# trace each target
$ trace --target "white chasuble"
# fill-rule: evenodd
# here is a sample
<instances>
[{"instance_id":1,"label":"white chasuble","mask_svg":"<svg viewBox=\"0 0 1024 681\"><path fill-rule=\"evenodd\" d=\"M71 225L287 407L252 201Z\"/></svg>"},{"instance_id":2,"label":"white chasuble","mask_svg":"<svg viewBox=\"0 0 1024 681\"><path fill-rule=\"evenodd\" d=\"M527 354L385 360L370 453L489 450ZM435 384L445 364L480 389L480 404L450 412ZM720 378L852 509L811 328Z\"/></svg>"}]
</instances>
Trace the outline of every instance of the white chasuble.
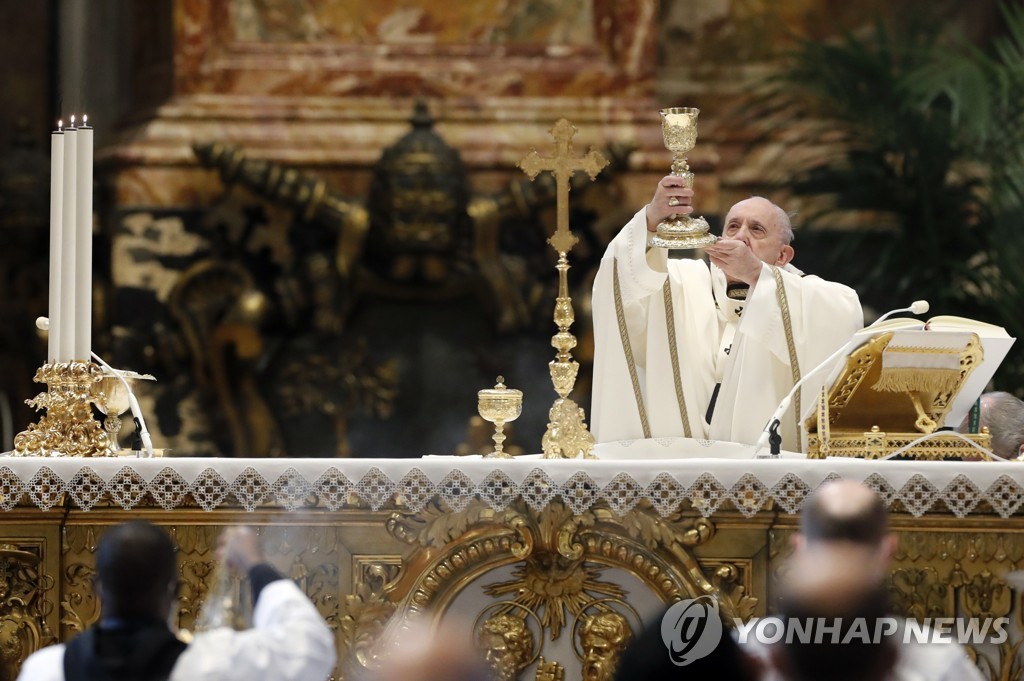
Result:
<instances>
[{"instance_id":1,"label":"white chasuble","mask_svg":"<svg viewBox=\"0 0 1024 681\"><path fill-rule=\"evenodd\" d=\"M754 444L777 406L803 372L809 372L843 344L864 324L857 294L849 287L802 274L790 265L779 269L766 264L744 302L727 298L725 273L702 260L668 259L665 249L647 249L646 209L641 209L608 246L595 281L593 296L595 351L591 429L598 442L663 437L693 437ZM782 420L783 449L801 451L794 402ZM825 376L820 374L803 384L799 401L802 406L817 398ZM717 385L718 391L710 421L705 420Z\"/></svg>"}]
</instances>

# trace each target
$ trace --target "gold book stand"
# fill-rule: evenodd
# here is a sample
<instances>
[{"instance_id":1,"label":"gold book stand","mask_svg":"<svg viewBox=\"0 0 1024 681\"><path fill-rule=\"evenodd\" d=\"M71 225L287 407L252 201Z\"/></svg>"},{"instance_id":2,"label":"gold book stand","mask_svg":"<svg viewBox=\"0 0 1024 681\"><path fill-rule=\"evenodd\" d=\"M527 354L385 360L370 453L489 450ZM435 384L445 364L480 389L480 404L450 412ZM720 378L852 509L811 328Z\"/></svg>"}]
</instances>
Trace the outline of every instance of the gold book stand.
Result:
<instances>
[{"instance_id":1,"label":"gold book stand","mask_svg":"<svg viewBox=\"0 0 1024 681\"><path fill-rule=\"evenodd\" d=\"M888 456L946 425L945 420L955 398L972 372L983 361L983 348L976 333L960 334L965 342L959 347L890 347L895 333L889 332L874 337L850 354L842 371L827 391L823 389L816 412L804 422L808 433L807 458L823 458L831 456L877 459ZM941 433L907 449L902 456L918 460L985 459L985 455L956 435ZM990 449L991 435L987 432L964 435L985 449Z\"/></svg>"}]
</instances>

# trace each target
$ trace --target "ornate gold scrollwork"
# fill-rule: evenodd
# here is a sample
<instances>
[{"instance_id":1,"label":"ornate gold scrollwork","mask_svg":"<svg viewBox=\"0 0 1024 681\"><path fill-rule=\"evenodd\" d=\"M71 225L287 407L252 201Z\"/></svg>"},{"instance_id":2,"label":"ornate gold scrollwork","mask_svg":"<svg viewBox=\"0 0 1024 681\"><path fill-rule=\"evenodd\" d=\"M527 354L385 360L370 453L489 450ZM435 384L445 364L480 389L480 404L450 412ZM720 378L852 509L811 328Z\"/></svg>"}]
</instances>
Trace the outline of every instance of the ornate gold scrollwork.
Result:
<instances>
[{"instance_id":1,"label":"ornate gold scrollwork","mask_svg":"<svg viewBox=\"0 0 1024 681\"><path fill-rule=\"evenodd\" d=\"M56 642L56 638L45 619L52 608L45 595L55 586L52 577L43 574L40 568L42 541L19 541L0 544L0 678L13 680L17 677L23 660L27 655L44 646Z\"/></svg>"},{"instance_id":2,"label":"ornate gold scrollwork","mask_svg":"<svg viewBox=\"0 0 1024 681\"><path fill-rule=\"evenodd\" d=\"M606 602L626 603L627 591L620 584L606 578L614 571L624 571L650 589L662 603L711 593L719 599L724 617L750 616L758 600L746 594L747 565L716 562L711 580L691 551L708 542L716 532L710 519L677 514L663 519L646 503L622 515L600 505L578 514L562 501L554 500L538 511L521 499L498 511L481 502L473 502L463 511L451 512L436 500L419 513L394 513L385 524L390 534L413 548L405 557L401 574L376 591L363 587L349 601L343 627L353 650L392 613L409 618L427 612L444 613L468 585L501 566L512 566L511 577L482 585L484 594L499 599L488 606L496 623L508 616L524 626L525 613L536 615L543 639L557 640L570 621L600 625L616 611ZM526 666L503 644L500 665L505 675L517 675ZM597 681L615 664L595 648L591 676ZM565 670L546 662L536 670L538 678L557 678Z\"/></svg>"},{"instance_id":3,"label":"ornate gold scrollwork","mask_svg":"<svg viewBox=\"0 0 1024 681\"><path fill-rule=\"evenodd\" d=\"M338 626L341 636L341 657L352 670L356 665L366 668L373 664L374 647L395 611L396 605L385 596L385 586L395 579L400 568L400 562L389 562L389 558L382 556L362 558L351 594L345 596L345 607Z\"/></svg>"}]
</instances>

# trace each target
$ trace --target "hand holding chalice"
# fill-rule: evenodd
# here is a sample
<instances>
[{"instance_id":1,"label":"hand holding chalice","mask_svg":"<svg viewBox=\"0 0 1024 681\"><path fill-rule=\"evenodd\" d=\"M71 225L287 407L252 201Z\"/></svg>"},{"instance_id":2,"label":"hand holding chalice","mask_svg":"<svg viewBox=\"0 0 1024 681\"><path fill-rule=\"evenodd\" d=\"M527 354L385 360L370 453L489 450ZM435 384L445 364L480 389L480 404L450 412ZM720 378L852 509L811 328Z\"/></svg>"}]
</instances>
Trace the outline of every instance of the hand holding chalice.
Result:
<instances>
[{"instance_id":1,"label":"hand holding chalice","mask_svg":"<svg viewBox=\"0 0 1024 681\"><path fill-rule=\"evenodd\" d=\"M686 155L695 145L697 137L697 120L699 109L687 107L676 107L661 110L664 145L674 154L671 175L681 178L684 187L692 190L694 177L688 166ZM671 249L692 249L705 247L716 241L716 237L710 234L708 222L702 217L693 218L687 215L675 214L657 224L657 234L651 241L651 245ZM678 200L670 199L669 206L678 205Z\"/></svg>"}]
</instances>

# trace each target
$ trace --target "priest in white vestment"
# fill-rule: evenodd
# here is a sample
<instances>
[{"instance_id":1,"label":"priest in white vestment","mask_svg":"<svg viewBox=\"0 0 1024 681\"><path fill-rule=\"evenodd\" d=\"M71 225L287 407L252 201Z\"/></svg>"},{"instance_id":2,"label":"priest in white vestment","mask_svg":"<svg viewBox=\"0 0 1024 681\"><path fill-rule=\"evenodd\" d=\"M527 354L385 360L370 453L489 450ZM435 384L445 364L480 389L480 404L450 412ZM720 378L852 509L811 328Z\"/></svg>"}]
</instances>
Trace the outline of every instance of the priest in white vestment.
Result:
<instances>
[{"instance_id":1,"label":"priest in white vestment","mask_svg":"<svg viewBox=\"0 0 1024 681\"><path fill-rule=\"evenodd\" d=\"M790 264L794 253L789 215L766 199L755 196L735 204L727 214L721 239L704 250L710 261L668 258L666 249L647 246L659 222L673 214L690 214L693 191L684 186L682 177L668 176L661 180L650 204L640 210L611 242L603 258L594 284L593 303L595 350L591 428L597 442L670 437L691 437L754 444L780 402L799 379L843 345L864 325L859 299L852 288L804 274ZM815 402L826 377L823 372L807 380L781 421L782 449L802 451L796 409Z\"/></svg>"}]
</instances>

